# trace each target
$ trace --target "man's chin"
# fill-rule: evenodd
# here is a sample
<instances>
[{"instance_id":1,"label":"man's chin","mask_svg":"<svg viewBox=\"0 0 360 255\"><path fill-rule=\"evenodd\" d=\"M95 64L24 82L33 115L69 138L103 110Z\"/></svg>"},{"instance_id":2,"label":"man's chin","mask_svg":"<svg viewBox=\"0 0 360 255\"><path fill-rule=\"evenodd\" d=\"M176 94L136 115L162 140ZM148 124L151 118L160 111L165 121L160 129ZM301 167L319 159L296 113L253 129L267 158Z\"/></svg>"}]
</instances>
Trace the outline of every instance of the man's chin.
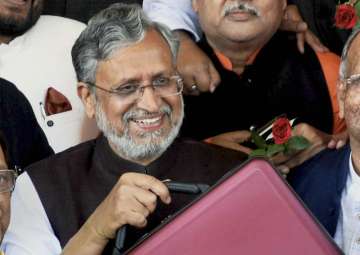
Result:
<instances>
[{"instance_id":1,"label":"man's chin","mask_svg":"<svg viewBox=\"0 0 360 255\"><path fill-rule=\"evenodd\" d=\"M22 12L17 12L11 13L7 15L0 15L0 30L2 35L13 36L18 36L23 34L33 26L38 20L40 16L42 9L42 5L38 5L40 6L33 7L33 9L24 13Z\"/></svg>"},{"instance_id":2,"label":"man's chin","mask_svg":"<svg viewBox=\"0 0 360 255\"><path fill-rule=\"evenodd\" d=\"M137 145L151 144L154 145L161 145L164 140L166 140L167 137L162 137L164 136L159 137L155 136L157 137L148 137L137 139L134 140L134 144Z\"/></svg>"}]
</instances>

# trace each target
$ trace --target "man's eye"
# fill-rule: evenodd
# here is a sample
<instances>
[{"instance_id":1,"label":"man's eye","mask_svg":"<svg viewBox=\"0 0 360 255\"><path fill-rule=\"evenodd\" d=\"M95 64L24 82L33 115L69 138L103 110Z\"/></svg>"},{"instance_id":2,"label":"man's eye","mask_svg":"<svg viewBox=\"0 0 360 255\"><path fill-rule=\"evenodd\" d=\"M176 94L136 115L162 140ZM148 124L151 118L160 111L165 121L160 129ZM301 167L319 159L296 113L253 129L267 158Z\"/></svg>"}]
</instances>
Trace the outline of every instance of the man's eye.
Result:
<instances>
[{"instance_id":1,"label":"man's eye","mask_svg":"<svg viewBox=\"0 0 360 255\"><path fill-rule=\"evenodd\" d=\"M120 87L115 90L118 94L129 94L135 92L138 88L139 86L135 84L126 84L128 85L124 85Z\"/></svg>"},{"instance_id":2,"label":"man's eye","mask_svg":"<svg viewBox=\"0 0 360 255\"><path fill-rule=\"evenodd\" d=\"M167 86L169 83L169 78L164 77L160 77L153 81L153 85L156 86Z\"/></svg>"}]
</instances>

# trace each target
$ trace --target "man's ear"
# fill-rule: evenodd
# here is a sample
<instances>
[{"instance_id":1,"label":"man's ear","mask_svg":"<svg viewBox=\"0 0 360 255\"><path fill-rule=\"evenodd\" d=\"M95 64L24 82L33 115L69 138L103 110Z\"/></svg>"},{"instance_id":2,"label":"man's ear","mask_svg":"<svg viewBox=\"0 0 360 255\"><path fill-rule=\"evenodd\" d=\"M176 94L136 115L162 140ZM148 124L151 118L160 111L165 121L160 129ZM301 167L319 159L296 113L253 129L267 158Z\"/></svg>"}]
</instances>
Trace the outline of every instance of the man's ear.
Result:
<instances>
[{"instance_id":1,"label":"man's ear","mask_svg":"<svg viewBox=\"0 0 360 255\"><path fill-rule=\"evenodd\" d=\"M80 98L85 108L86 113L89 118L94 118L95 116L96 109L95 94L93 94L87 84L83 83L84 82L79 82L77 88L78 95Z\"/></svg>"},{"instance_id":2,"label":"man's ear","mask_svg":"<svg viewBox=\"0 0 360 255\"><path fill-rule=\"evenodd\" d=\"M192 0L192 7L194 11L194 12L198 13L199 5L198 0Z\"/></svg>"},{"instance_id":3,"label":"man's ear","mask_svg":"<svg viewBox=\"0 0 360 255\"><path fill-rule=\"evenodd\" d=\"M339 116L342 120L344 117L344 108L346 93L346 88L347 88L346 84L344 80L338 80L337 85L337 97L339 108Z\"/></svg>"}]
</instances>

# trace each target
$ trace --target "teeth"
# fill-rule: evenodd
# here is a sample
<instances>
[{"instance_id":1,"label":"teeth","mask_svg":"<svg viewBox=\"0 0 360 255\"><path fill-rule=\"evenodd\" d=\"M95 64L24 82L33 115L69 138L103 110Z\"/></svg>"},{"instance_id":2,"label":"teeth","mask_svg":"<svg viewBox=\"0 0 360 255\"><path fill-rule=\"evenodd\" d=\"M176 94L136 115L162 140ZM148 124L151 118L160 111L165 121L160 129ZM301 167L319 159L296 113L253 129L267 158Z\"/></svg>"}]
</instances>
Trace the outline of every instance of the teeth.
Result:
<instances>
[{"instance_id":1,"label":"teeth","mask_svg":"<svg viewBox=\"0 0 360 255\"><path fill-rule=\"evenodd\" d=\"M161 120L161 117L156 117L158 118L146 119L138 120L134 120L136 123L146 125L151 125Z\"/></svg>"}]
</instances>

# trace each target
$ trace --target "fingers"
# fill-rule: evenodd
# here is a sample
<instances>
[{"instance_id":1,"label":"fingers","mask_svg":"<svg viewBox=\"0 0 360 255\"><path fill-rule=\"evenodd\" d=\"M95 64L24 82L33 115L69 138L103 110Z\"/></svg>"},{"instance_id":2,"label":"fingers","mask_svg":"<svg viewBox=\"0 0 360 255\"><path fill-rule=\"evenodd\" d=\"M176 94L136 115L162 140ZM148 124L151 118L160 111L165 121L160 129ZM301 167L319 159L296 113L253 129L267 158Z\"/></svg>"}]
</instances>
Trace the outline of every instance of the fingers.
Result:
<instances>
[{"instance_id":1,"label":"fingers","mask_svg":"<svg viewBox=\"0 0 360 255\"><path fill-rule=\"evenodd\" d=\"M214 144L227 148L238 151L248 154L250 154L252 150L251 149L241 145L240 144L228 141L222 141L214 140L216 141L211 141L212 144Z\"/></svg>"},{"instance_id":2,"label":"fingers","mask_svg":"<svg viewBox=\"0 0 360 255\"><path fill-rule=\"evenodd\" d=\"M290 159L290 155L286 155L283 153L279 153L277 154L270 159L274 164L278 166L282 165L285 166L285 163Z\"/></svg>"},{"instance_id":3,"label":"fingers","mask_svg":"<svg viewBox=\"0 0 360 255\"><path fill-rule=\"evenodd\" d=\"M285 165L279 165L278 167L277 165L278 172L279 170L281 174L285 177L290 173L290 168Z\"/></svg>"},{"instance_id":4,"label":"fingers","mask_svg":"<svg viewBox=\"0 0 360 255\"><path fill-rule=\"evenodd\" d=\"M325 46L323 45L319 39L314 33L309 30L307 30L304 34L304 39L306 42L306 43L310 45L310 46L314 51L323 53L325 52L329 52L329 49Z\"/></svg>"},{"instance_id":5,"label":"fingers","mask_svg":"<svg viewBox=\"0 0 360 255\"><path fill-rule=\"evenodd\" d=\"M142 214L146 217L155 210L157 202L157 196L153 193L138 187L131 187L132 190L130 191L133 195L134 197L134 201L133 199L134 204L133 209L138 212Z\"/></svg>"},{"instance_id":6,"label":"fingers","mask_svg":"<svg viewBox=\"0 0 360 255\"><path fill-rule=\"evenodd\" d=\"M293 32L298 33L302 33L306 31L307 31L308 27L306 23L305 22L301 20L283 19L282 23L281 24L281 29L285 31Z\"/></svg>"},{"instance_id":7,"label":"fingers","mask_svg":"<svg viewBox=\"0 0 360 255\"><path fill-rule=\"evenodd\" d=\"M198 67L200 68L196 68L194 73L192 74L199 91L202 92L210 91L210 84L212 83L211 78L209 64L211 63L205 63L201 66Z\"/></svg>"},{"instance_id":8,"label":"fingers","mask_svg":"<svg viewBox=\"0 0 360 255\"><path fill-rule=\"evenodd\" d=\"M211 138L209 142L220 146L239 151L243 152L247 154L250 154L252 150L251 149L241 145L239 144L250 139L251 135L252 134L248 131L244 130L245 131L237 131L225 133Z\"/></svg>"},{"instance_id":9,"label":"fingers","mask_svg":"<svg viewBox=\"0 0 360 255\"><path fill-rule=\"evenodd\" d=\"M341 132L343 133L337 134L332 136L332 138L328 144L328 148L333 149L339 149L343 147L347 142L349 138L348 132L346 131Z\"/></svg>"},{"instance_id":10,"label":"fingers","mask_svg":"<svg viewBox=\"0 0 360 255\"><path fill-rule=\"evenodd\" d=\"M299 33L296 35L297 39L297 45L298 49L301 54L304 54L305 51L304 47L306 46L304 46L305 42L305 37L303 33Z\"/></svg>"},{"instance_id":11,"label":"fingers","mask_svg":"<svg viewBox=\"0 0 360 255\"><path fill-rule=\"evenodd\" d=\"M163 203L169 204L171 201L171 199L169 191L165 184L160 181L154 177L148 175L136 173L127 173L122 175L119 181L120 185L128 184L126 185L131 185L139 187L145 190L148 190L152 192L160 198Z\"/></svg>"},{"instance_id":12,"label":"fingers","mask_svg":"<svg viewBox=\"0 0 360 255\"><path fill-rule=\"evenodd\" d=\"M177 60L177 64L178 70L184 81L184 93L192 95L198 95L202 92L206 92L208 91L213 92L220 81L220 77L218 73L213 64L209 58L196 44L189 36L182 32L178 32L180 40L180 46ZM196 90L195 87L192 85L196 85Z\"/></svg>"},{"instance_id":13,"label":"fingers","mask_svg":"<svg viewBox=\"0 0 360 255\"><path fill-rule=\"evenodd\" d=\"M237 131L225 133L221 135L219 135L219 137L223 137L230 141L237 143L241 143L246 141L250 139L252 133L246 130L240 130L242 131Z\"/></svg>"},{"instance_id":14,"label":"fingers","mask_svg":"<svg viewBox=\"0 0 360 255\"><path fill-rule=\"evenodd\" d=\"M218 72L214 66L213 63L210 63L209 69L210 79L210 92L213 93L218 85L220 84L221 80L220 76Z\"/></svg>"},{"instance_id":15,"label":"fingers","mask_svg":"<svg viewBox=\"0 0 360 255\"><path fill-rule=\"evenodd\" d=\"M142 214L137 212L133 212L129 214L127 218L127 224L128 224L135 227L139 228L143 228L147 225L147 221L146 217Z\"/></svg>"},{"instance_id":16,"label":"fingers","mask_svg":"<svg viewBox=\"0 0 360 255\"><path fill-rule=\"evenodd\" d=\"M346 143L346 141L342 140L335 140L333 139L329 142L328 147L330 149L339 149L343 147Z\"/></svg>"},{"instance_id":17,"label":"fingers","mask_svg":"<svg viewBox=\"0 0 360 255\"><path fill-rule=\"evenodd\" d=\"M125 186L124 189L128 189L128 192L133 195L126 203L127 209L125 212L126 223L140 228L146 226L147 222L147 217L155 210L156 206L157 199L156 195L151 192L142 189L137 187ZM124 208L124 204L120 204L121 207Z\"/></svg>"}]
</instances>

